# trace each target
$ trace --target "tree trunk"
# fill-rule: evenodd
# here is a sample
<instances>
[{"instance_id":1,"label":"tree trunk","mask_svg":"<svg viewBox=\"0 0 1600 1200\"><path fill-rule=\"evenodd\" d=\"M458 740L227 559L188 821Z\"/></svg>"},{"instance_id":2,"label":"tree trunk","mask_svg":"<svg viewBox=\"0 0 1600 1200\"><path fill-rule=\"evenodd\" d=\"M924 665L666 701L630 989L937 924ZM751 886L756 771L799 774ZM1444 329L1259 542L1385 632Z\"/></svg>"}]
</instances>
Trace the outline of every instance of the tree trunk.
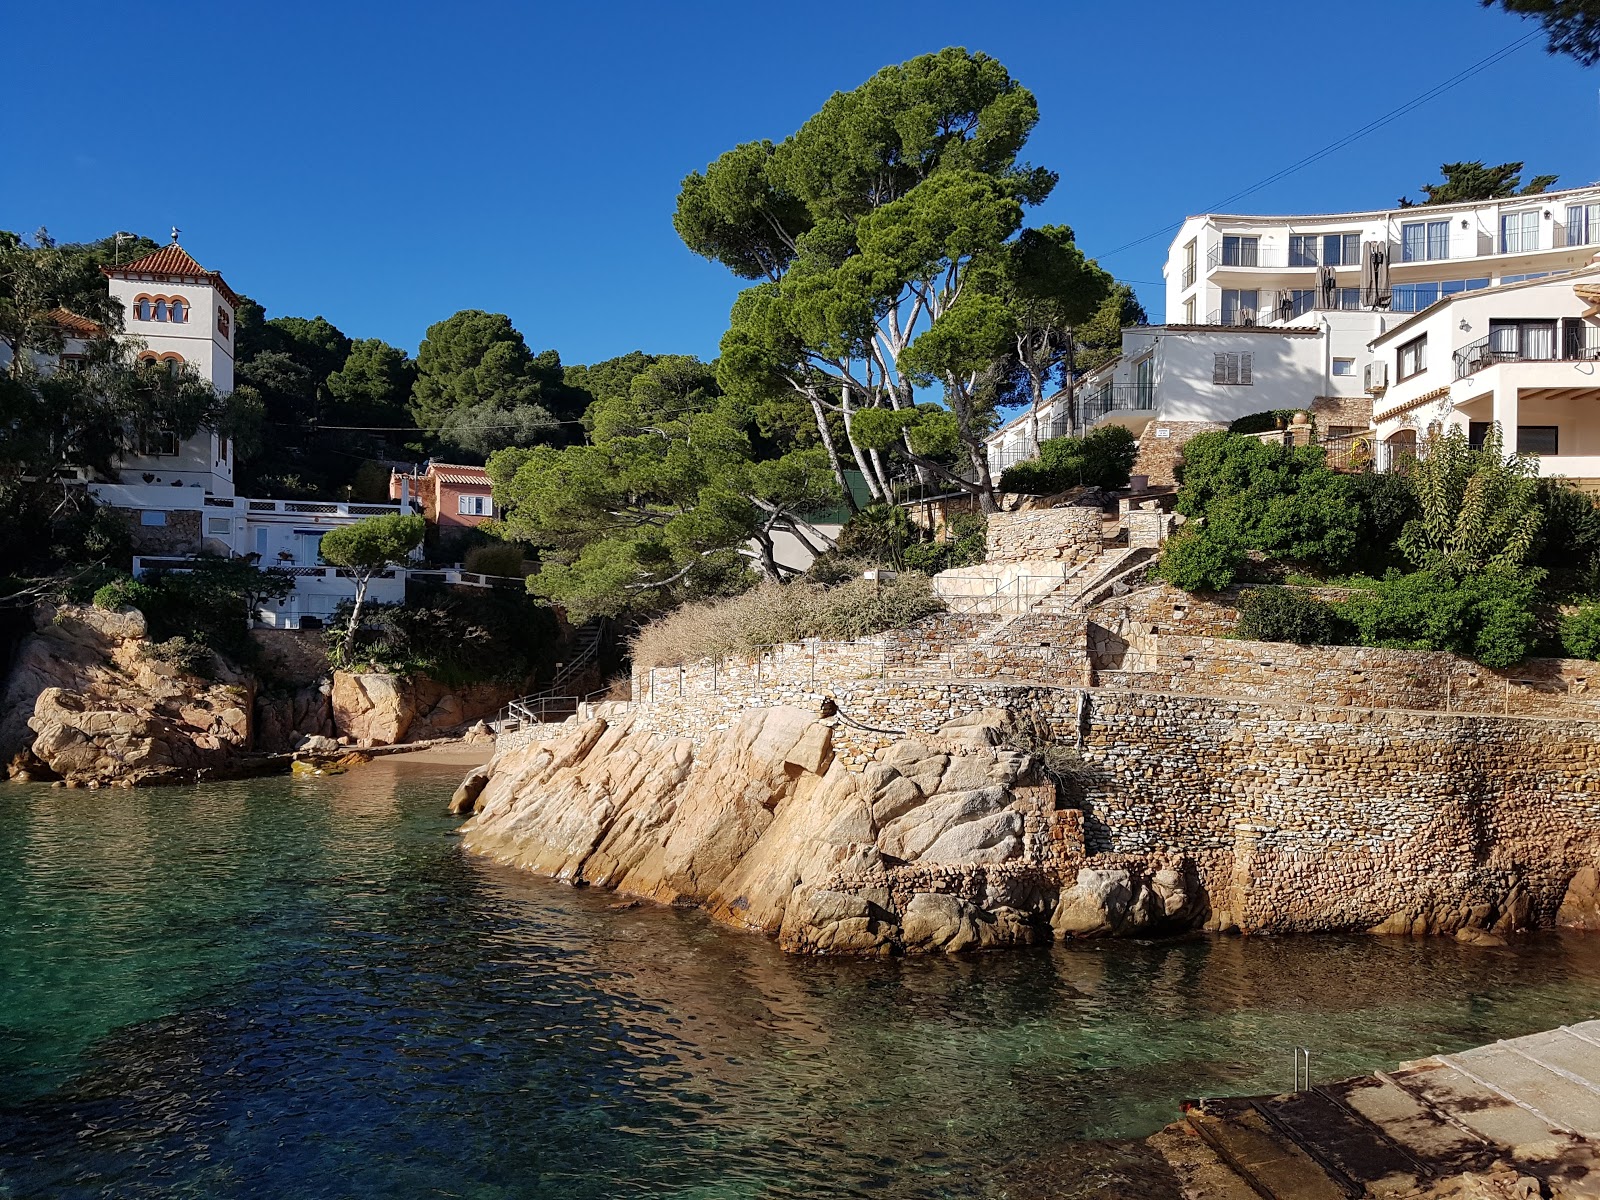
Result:
<instances>
[{"instance_id":1,"label":"tree trunk","mask_svg":"<svg viewBox=\"0 0 1600 1200\"><path fill-rule=\"evenodd\" d=\"M849 512L854 513L859 512L859 507L855 500L833 437L826 418L826 411L820 401L814 397L809 398L822 443L826 452L832 472L843 495L844 502Z\"/></svg>"},{"instance_id":2,"label":"tree trunk","mask_svg":"<svg viewBox=\"0 0 1600 1200\"><path fill-rule=\"evenodd\" d=\"M370 576L370 572L359 570L355 572L356 590L350 619L346 634L346 657L348 662L353 645Z\"/></svg>"}]
</instances>

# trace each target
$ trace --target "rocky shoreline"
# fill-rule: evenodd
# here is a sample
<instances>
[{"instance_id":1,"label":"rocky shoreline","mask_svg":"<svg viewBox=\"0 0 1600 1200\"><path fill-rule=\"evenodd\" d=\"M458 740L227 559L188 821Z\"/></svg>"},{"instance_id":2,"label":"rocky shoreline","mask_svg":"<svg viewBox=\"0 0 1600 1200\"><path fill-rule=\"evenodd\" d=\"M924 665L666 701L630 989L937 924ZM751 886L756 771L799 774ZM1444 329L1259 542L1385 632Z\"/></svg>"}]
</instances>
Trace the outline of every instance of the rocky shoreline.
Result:
<instances>
[{"instance_id":1,"label":"rocky shoreline","mask_svg":"<svg viewBox=\"0 0 1600 1200\"><path fill-rule=\"evenodd\" d=\"M789 706L749 710L699 745L640 727L627 715L569 724L555 738L508 750L468 776L455 798L456 811L473 811L461 834L466 850L544 875L671 904L695 904L723 923L772 935L788 952L875 955L979 950L1047 942L1053 937L1175 932L1202 924L1208 909L1183 856L1110 856L1090 864L1083 848L1081 811L1057 807L1057 790L1037 755L1007 745L1010 717L990 709L949 722L933 736L898 740L859 774L835 757L830 720Z\"/></svg>"}]
</instances>

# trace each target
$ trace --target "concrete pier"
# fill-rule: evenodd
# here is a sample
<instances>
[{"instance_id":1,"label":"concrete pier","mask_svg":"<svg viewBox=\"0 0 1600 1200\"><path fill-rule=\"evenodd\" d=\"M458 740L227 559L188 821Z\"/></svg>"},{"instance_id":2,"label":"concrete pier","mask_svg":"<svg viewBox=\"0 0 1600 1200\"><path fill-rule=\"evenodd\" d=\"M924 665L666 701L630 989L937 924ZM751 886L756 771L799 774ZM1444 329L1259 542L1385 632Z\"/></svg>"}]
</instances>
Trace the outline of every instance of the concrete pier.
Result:
<instances>
[{"instance_id":1,"label":"concrete pier","mask_svg":"<svg viewBox=\"0 0 1600 1200\"><path fill-rule=\"evenodd\" d=\"M1312 1086L1287 1094L1196 1102L1187 1106L1185 1120L1150 1140L1176 1171L1186 1195L1202 1200L1333 1200L1414 1197L1600 1199L1600 1021L1593 1021L1404 1064L1394 1071Z\"/></svg>"}]
</instances>

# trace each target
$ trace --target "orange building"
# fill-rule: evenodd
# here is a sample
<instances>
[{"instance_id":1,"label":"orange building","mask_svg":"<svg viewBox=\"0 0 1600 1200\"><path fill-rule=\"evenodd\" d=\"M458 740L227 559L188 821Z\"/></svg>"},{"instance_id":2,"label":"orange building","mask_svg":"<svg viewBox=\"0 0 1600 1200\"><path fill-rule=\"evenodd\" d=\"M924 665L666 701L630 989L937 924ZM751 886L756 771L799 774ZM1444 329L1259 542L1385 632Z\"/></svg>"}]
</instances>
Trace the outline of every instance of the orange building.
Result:
<instances>
[{"instance_id":1,"label":"orange building","mask_svg":"<svg viewBox=\"0 0 1600 1200\"><path fill-rule=\"evenodd\" d=\"M415 499L420 503L425 520L443 530L454 530L474 527L495 515L491 481L484 467L430 461L423 472L392 472L389 495L395 500Z\"/></svg>"}]
</instances>

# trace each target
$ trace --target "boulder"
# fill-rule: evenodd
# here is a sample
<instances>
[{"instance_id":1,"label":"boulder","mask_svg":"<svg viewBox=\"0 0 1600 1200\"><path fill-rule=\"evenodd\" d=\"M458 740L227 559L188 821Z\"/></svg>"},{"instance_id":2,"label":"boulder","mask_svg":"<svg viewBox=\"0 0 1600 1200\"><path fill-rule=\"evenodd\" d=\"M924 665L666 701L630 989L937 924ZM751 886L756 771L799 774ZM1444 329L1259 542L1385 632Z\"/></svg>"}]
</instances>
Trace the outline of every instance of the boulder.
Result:
<instances>
[{"instance_id":1,"label":"boulder","mask_svg":"<svg viewBox=\"0 0 1600 1200\"><path fill-rule=\"evenodd\" d=\"M490 771L488 765L473 768L452 795L447 808L451 815L466 815L474 811L476 802L490 778Z\"/></svg>"},{"instance_id":2,"label":"boulder","mask_svg":"<svg viewBox=\"0 0 1600 1200\"><path fill-rule=\"evenodd\" d=\"M29 724L35 735L32 752L54 775L92 787L115 783L128 785L188 781L229 773L238 769L247 723L239 708L182 706L179 718L148 710L128 710L105 707L106 698L52 687L39 695ZM196 724L209 719L208 727Z\"/></svg>"},{"instance_id":3,"label":"boulder","mask_svg":"<svg viewBox=\"0 0 1600 1200\"><path fill-rule=\"evenodd\" d=\"M415 698L411 684L402 677L379 673L356 673L339 671L334 673L331 700L332 719L338 734L351 738L356 744L377 745L394 744L404 739L416 715Z\"/></svg>"}]
</instances>

